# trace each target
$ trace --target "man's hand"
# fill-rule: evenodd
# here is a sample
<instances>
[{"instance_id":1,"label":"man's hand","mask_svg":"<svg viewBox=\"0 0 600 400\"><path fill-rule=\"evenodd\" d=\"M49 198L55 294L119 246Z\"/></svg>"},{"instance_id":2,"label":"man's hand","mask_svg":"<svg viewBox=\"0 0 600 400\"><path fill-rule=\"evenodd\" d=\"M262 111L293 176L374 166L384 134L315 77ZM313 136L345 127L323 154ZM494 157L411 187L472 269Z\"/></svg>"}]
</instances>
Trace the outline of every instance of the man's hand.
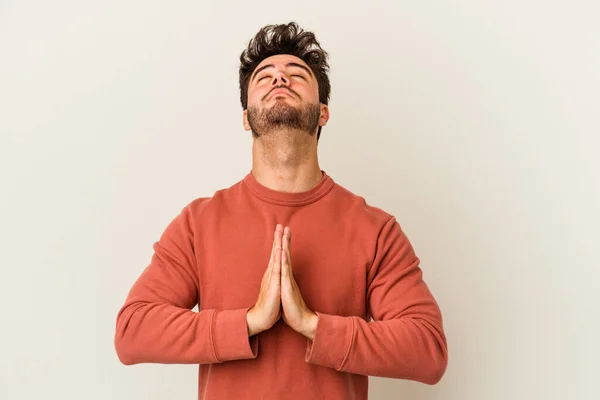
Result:
<instances>
[{"instance_id":1,"label":"man's hand","mask_svg":"<svg viewBox=\"0 0 600 400\"><path fill-rule=\"evenodd\" d=\"M268 266L262 278L258 299L254 306L248 311L246 316L248 331L248 335L252 336L256 334L269 329L278 321L281 316L281 285L280 281L281 271L281 258L282 236L283 226L278 224L275 231L271 255Z\"/></svg>"},{"instance_id":2,"label":"man's hand","mask_svg":"<svg viewBox=\"0 0 600 400\"><path fill-rule=\"evenodd\" d=\"M281 269L281 303L283 310L283 319L291 328L307 337L311 340L313 340L316 330L318 318L317 314L310 310L304 302L300 291L293 276L291 260L291 228L285 227L282 240Z\"/></svg>"}]
</instances>

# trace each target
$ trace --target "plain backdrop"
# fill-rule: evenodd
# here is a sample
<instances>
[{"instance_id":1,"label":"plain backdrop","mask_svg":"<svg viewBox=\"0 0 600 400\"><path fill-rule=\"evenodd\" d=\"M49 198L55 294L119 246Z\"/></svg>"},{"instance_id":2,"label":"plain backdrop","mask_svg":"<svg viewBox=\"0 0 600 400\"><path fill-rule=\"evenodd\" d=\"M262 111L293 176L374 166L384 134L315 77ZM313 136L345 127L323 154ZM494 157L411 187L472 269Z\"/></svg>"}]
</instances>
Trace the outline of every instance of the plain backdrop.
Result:
<instances>
[{"instance_id":1,"label":"plain backdrop","mask_svg":"<svg viewBox=\"0 0 600 400\"><path fill-rule=\"evenodd\" d=\"M243 130L238 84L239 54L262 25L295 21L315 34L330 57L332 87L329 124L323 129L318 149L321 167L341 185L397 217L420 258L425 279L441 307L449 346L449 367L441 382L434 386L400 380L370 377L371 399L478 400L599 399L599 238L600 215L599 8L594 1L309 1L295 2L239 1L0 1L0 307L0 399L196 399L197 365L121 365L113 347L116 316L130 288L150 260L153 244L179 210L193 199L236 184L251 168L251 134Z\"/></svg>"}]
</instances>

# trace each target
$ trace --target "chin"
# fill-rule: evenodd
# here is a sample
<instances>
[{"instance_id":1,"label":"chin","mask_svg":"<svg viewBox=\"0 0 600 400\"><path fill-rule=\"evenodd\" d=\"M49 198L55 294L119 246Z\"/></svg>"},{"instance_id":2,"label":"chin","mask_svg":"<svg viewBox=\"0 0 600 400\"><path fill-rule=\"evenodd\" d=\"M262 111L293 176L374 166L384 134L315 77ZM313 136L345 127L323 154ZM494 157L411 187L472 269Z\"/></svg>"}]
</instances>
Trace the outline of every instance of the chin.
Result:
<instances>
[{"instance_id":1,"label":"chin","mask_svg":"<svg viewBox=\"0 0 600 400\"><path fill-rule=\"evenodd\" d=\"M284 101L277 101L277 102L272 105L272 106L267 108L267 109L271 110L282 109L280 110L291 109L298 109L298 108Z\"/></svg>"},{"instance_id":2,"label":"chin","mask_svg":"<svg viewBox=\"0 0 600 400\"><path fill-rule=\"evenodd\" d=\"M297 108L290 103L286 101L287 100L282 98L280 99L276 99L273 103L266 107L267 108L275 108L279 107L284 108L291 108L289 107Z\"/></svg>"}]
</instances>

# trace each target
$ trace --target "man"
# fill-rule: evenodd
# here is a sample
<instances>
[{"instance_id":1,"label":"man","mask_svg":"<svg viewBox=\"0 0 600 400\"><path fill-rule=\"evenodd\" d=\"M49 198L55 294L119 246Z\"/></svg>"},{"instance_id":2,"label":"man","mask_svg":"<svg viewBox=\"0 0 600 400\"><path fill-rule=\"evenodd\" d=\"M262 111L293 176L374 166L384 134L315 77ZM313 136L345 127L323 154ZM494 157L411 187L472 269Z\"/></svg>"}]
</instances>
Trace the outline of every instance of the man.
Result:
<instances>
[{"instance_id":1,"label":"man","mask_svg":"<svg viewBox=\"0 0 600 400\"><path fill-rule=\"evenodd\" d=\"M322 50L314 35L293 24L267 26L260 30L241 55L240 84L244 127L253 134L253 168L240 182L209 197L194 200L171 222L155 245L152 260L132 288L116 320L115 348L122 363L199 363L199 399L368 399L368 375L415 380L433 385L440 380L447 366L447 346L439 307L422 278L419 259L395 218L339 185L318 166L317 145L321 131L329 119L328 99L330 90L326 52ZM198 303L199 313L191 311Z\"/></svg>"}]
</instances>

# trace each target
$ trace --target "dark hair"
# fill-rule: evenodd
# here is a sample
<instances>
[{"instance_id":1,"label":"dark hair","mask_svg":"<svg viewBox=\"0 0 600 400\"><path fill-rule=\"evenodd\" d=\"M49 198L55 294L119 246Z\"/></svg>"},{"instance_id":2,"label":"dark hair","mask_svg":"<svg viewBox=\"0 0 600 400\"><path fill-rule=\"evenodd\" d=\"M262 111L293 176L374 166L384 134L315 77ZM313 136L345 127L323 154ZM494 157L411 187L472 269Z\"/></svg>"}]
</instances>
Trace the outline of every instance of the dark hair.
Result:
<instances>
[{"instance_id":1,"label":"dark hair","mask_svg":"<svg viewBox=\"0 0 600 400\"><path fill-rule=\"evenodd\" d=\"M261 28L242 53L240 57L239 79L242 109L247 109L249 79L257 66L266 58L280 54L289 54L300 58L309 66L316 78L318 85L320 103L328 104L330 95L330 84L328 75L329 67L327 60L329 54L323 50L312 32L305 31L294 22L288 24L268 25ZM318 128L317 141L319 140L322 126Z\"/></svg>"}]
</instances>

